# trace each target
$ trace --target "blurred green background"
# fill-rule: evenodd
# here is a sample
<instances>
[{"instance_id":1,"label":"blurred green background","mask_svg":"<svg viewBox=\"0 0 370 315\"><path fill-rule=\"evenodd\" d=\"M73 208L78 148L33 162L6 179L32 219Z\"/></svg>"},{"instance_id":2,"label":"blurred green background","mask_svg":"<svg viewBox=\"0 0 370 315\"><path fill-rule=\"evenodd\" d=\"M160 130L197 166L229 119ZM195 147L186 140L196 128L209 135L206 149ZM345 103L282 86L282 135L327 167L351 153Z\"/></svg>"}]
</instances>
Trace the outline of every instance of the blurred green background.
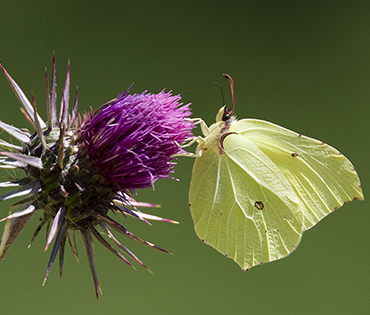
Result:
<instances>
[{"instance_id":1,"label":"blurred green background","mask_svg":"<svg viewBox=\"0 0 370 315\"><path fill-rule=\"evenodd\" d=\"M330 144L349 157L359 173L365 195L370 196L369 150L370 58L370 1L169 1L24 1L14 0L0 2L0 61L30 98L33 91L41 113L45 116L45 96L44 65L51 69L52 51L56 51L58 91L62 90L68 58L71 60L71 87L79 86L79 110L95 108L114 97L135 81L132 92L158 92L164 88L179 94L208 82L219 81L224 85L226 103L231 100L227 81L222 78L223 71L229 73L235 81L236 111L239 118L250 117L264 119ZM151 213L180 221L179 225L156 222L151 226L128 219L121 221L137 235L171 251L173 256L121 239L154 271L153 275L138 266L135 272L100 245L96 243L96 263L103 294L97 303L84 251L79 239L80 265L76 262L70 250L66 250L66 259L63 279L60 283L57 263L53 268L45 286L41 286L50 253L44 251L44 237L40 236L29 250L27 246L38 221L35 215L0 266L0 314L311 314L362 314L370 312L370 236L368 200L351 202L306 232L298 249L287 258L242 272L236 264L200 242L194 231L187 199L193 159L180 157L175 175L180 181L166 180L157 183L155 193L149 190L139 191L138 200L161 203L162 209L154 209ZM207 86L183 94L183 101L192 103L194 117L201 117L210 125L223 101L218 86ZM3 75L0 79L0 119L12 125L29 127L19 110L19 104ZM3 202L0 206L1 218L7 214L10 203ZM2 182L8 174L0 172Z\"/></svg>"}]
</instances>

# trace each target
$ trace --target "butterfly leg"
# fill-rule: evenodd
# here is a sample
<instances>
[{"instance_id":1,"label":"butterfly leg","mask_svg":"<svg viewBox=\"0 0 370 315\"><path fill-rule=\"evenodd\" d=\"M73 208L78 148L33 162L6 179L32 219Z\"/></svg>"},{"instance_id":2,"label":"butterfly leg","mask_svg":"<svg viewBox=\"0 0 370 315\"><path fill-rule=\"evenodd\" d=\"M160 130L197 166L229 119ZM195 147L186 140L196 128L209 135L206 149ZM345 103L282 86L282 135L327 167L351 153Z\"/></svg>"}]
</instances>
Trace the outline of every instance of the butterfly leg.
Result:
<instances>
[{"instance_id":1,"label":"butterfly leg","mask_svg":"<svg viewBox=\"0 0 370 315\"><path fill-rule=\"evenodd\" d=\"M194 119L190 119L190 121L193 121L195 125L200 125L201 129L202 132L205 137L209 135L209 129L206 123L200 118L192 118Z\"/></svg>"},{"instance_id":2,"label":"butterfly leg","mask_svg":"<svg viewBox=\"0 0 370 315\"><path fill-rule=\"evenodd\" d=\"M191 144L198 143L197 149L196 149L195 153L188 152L184 151L183 153L179 153L172 156L175 157L181 156L192 157L199 157L201 156L201 152L198 148L202 146L206 141L205 139L199 136L197 137L191 137L187 139L185 139L184 143L181 145L177 143L181 148L191 147L189 146L193 145Z\"/></svg>"},{"instance_id":3,"label":"butterfly leg","mask_svg":"<svg viewBox=\"0 0 370 315\"><path fill-rule=\"evenodd\" d=\"M189 147L195 143L202 144L206 143L205 142L205 139L199 136L197 137L192 137L185 139L183 144L179 146L182 148L184 148Z\"/></svg>"},{"instance_id":4,"label":"butterfly leg","mask_svg":"<svg viewBox=\"0 0 370 315\"><path fill-rule=\"evenodd\" d=\"M192 144L197 143L198 145L196 149L195 153L188 152L180 153L173 155L175 157L179 156L194 157L200 157L202 153L201 149L205 143L206 142L205 138L204 138L200 136L195 136L185 139L182 145L178 144L181 148L183 148L190 147ZM201 119L199 118L195 118L193 119L189 119L194 122L194 125L200 125L202 133L203 133L204 137L207 137L209 134L209 129L205 122Z\"/></svg>"}]
</instances>

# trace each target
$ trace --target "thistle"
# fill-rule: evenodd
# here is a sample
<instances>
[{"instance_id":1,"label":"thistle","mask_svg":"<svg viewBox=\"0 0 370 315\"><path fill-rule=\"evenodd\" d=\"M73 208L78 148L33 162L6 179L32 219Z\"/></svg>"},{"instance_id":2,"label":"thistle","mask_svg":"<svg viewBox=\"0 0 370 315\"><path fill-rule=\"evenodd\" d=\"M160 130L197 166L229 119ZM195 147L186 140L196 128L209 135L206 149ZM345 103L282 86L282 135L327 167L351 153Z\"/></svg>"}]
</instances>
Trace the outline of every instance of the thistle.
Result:
<instances>
[{"instance_id":1,"label":"thistle","mask_svg":"<svg viewBox=\"0 0 370 315\"><path fill-rule=\"evenodd\" d=\"M0 155L0 168L21 170L26 174L20 178L13 178L6 182L0 183L0 187L16 187L12 191L0 196L0 201L16 197L23 197L12 207L20 207L20 211L12 212L2 220L7 220L0 246L0 260L4 257L17 236L34 214L41 213L42 218L32 238L31 243L45 225L47 235L46 248L54 241L44 281L44 284L58 253L60 274L62 275L65 246L67 242L78 261L75 232L80 231L94 282L96 297L100 288L94 264L93 236L109 250L129 265L133 267L124 254L148 269L141 260L120 242L112 233L112 229L132 240L166 252L158 246L137 237L122 225L110 217L110 213L121 213L125 216L132 216L149 223L148 220L175 222L141 212L136 207L154 207L158 205L134 201L133 196L139 188L153 187L155 181L169 177L175 164L173 155L183 152L179 145L191 135L191 131L194 125L188 118L190 114L189 105L179 104L180 96L173 96L169 93L150 94L146 92L129 96L129 89L95 111L81 115L77 113L77 93L72 113L69 113L69 65L58 118L57 109L55 58L53 58L51 88L46 71L46 89L47 123L38 115L34 97L30 103L20 88L1 65L3 70L21 105L21 110L34 129L34 132L12 126L0 121L0 128L20 142L20 146L0 140Z\"/></svg>"}]
</instances>

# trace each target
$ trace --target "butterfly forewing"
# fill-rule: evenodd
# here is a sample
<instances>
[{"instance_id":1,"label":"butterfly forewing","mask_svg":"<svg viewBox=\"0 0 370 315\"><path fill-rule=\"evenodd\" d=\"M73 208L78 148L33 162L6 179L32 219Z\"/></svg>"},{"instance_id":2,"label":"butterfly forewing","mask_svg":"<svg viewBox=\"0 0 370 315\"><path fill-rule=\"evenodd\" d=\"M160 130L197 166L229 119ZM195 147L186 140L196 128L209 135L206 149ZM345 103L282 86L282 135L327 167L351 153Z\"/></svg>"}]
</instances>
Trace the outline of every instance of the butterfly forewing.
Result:
<instances>
[{"instance_id":1,"label":"butterfly forewing","mask_svg":"<svg viewBox=\"0 0 370 315\"><path fill-rule=\"evenodd\" d=\"M340 152L326 144L314 139L303 136L279 126L265 121L248 119L244 119L231 126L230 131L236 132L252 142L264 152L285 176L299 199L304 216L304 230L309 229L325 216L341 206L345 203L354 199L363 199L359 178L352 164Z\"/></svg>"}]
</instances>

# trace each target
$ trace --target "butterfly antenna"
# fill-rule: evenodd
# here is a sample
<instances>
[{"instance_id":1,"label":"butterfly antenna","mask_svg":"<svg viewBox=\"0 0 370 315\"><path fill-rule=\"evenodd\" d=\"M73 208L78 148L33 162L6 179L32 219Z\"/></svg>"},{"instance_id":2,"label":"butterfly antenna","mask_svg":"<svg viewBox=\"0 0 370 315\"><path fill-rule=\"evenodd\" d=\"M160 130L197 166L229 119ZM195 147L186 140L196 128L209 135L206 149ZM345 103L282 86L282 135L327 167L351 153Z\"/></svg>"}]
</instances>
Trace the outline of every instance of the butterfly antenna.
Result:
<instances>
[{"instance_id":1,"label":"butterfly antenna","mask_svg":"<svg viewBox=\"0 0 370 315\"><path fill-rule=\"evenodd\" d=\"M229 80L231 90L232 98L232 105L230 109L227 109L227 107L225 107L225 111L223 116L223 120L225 121L229 119L233 115L234 111L235 103L234 86L234 83L232 77L225 73L222 75L227 79Z\"/></svg>"},{"instance_id":2,"label":"butterfly antenna","mask_svg":"<svg viewBox=\"0 0 370 315\"><path fill-rule=\"evenodd\" d=\"M221 90L222 100L222 107L225 103L224 98L223 86L218 82L209 82L211 83L207 83L190 89L182 92L179 94L184 94L194 90L199 89L206 86L211 85L217 85L219 86Z\"/></svg>"}]
</instances>

